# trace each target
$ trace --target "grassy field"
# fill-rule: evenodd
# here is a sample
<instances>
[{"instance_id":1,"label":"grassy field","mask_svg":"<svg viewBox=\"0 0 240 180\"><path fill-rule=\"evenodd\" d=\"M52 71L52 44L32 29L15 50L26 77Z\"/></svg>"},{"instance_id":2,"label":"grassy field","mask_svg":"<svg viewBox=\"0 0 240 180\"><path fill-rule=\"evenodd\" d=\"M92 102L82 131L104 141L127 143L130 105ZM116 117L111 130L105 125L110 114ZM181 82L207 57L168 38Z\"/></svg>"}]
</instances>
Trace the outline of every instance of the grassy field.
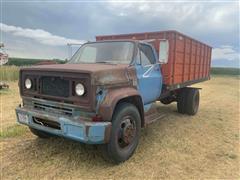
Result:
<instances>
[{"instance_id":1,"label":"grassy field","mask_svg":"<svg viewBox=\"0 0 240 180\"><path fill-rule=\"evenodd\" d=\"M30 133L26 127L16 124L14 108L20 103L20 98L18 93L17 82L9 82L10 89L1 91L1 124L2 130L0 135L1 179L37 179L41 178L46 179L119 179L117 178L137 179L239 179L240 175L239 170L239 95L239 85L240 81L239 77L229 76L213 76L211 80L203 83L197 84L196 87L202 88L199 114L195 116L182 115L177 113L175 103L166 106L158 104L159 112L167 114L164 118L142 130L140 142L138 149L132 158L123 164L117 165L110 164L103 160L100 153L95 146L86 145L61 138L40 139Z\"/></svg>"},{"instance_id":2,"label":"grassy field","mask_svg":"<svg viewBox=\"0 0 240 180\"><path fill-rule=\"evenodd\" d=\"M7 65L12 66L12 65L17 66L27 66L36 64L43 61L46 61L46 59L36 59L22 58L10 57L8 60L8 61ZM65 62L64 60L56 59L51 59L59 63L63 63Z\"/></svg>"},{"instance_id":3,"label":"grassy field","mask_svg":"<svg viewBox=\"0 0 240 180\"><path fill-rule=\"evenodd\" d=\"M211 70L211 74L218 75L240 75L240 68L230 68L216 67L212 67Z\"/></svg>"},{"instance_id":4,"label":"grassy field","mask_svg":"<svg viewBox=\"0 0 240 180\"><path fill-rule=\"evenodd\" d=\"M5 66L1 66L0 71L0 80L3 81L13 81L18 80L19 76L19 67L14 65L3 65ZM231 75L237 76L235 75L240 75L240 69L238 68L228 68L212 67L211 70L211 74L214 75Z\"/></svg>"},{"instance_id":5,"label":"grassy field","mask_svg":"<svg viewBox=\"0 0 240 180\"><path fill-rule=\"evenodd\" d=\"M0 81L14 81L18 80L19 76L19 67L15 66L1 66L0 69Z\"/></svg>"}]
</instances>

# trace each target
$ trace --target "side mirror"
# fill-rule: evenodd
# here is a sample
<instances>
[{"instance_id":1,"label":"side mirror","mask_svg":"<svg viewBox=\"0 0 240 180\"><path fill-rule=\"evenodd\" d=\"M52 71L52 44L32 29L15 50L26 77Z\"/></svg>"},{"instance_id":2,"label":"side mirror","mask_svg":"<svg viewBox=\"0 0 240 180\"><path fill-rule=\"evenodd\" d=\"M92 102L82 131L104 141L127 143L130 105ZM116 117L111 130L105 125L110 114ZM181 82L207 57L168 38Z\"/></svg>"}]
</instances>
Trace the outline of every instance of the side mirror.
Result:
<instances>
[{"instance_id":1,"label":"side mirror","mask_svg":"<svg viewBox=\"0 0 240 180\"><path fill-rule=\"evenodd\" d=\"M168 62L168 58L169 46L168 40L163 39L165 40L160 40L159 49L159 63L162 64L166 64Z\"/></svg>"}]
</instances>

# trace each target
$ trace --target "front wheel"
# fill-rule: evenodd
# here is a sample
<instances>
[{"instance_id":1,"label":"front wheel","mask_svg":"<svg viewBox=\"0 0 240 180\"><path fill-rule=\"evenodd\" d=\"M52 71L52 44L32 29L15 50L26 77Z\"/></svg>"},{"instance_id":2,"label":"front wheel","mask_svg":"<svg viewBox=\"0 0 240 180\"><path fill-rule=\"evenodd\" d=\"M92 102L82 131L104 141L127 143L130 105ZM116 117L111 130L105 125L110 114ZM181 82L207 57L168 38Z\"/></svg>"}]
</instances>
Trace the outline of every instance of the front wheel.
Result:
<instances>
[{"instance_id":1,"label":"front wheel","mask_svg":"<svg viewBox=\"0 0 240 180\"><path fill-rule=\"evenodd\" d=\"M29 128L32 133L40 138L46 139L51 137L54 136L50 134L36 129L29 127Z\"/></svg>"},{"instance_id":2,"label":"front wheel","mask_svg":"<svg viewBox=\"0 0 240 180\"><path fill-rule=\"evenodd\" d=\"M125 161L130 158L133 154L138 145L140 135L141 121L140 115L138 109L133 105L129 103L122 103L118 105L116 110L113 116L112 123L112 129L109 143L101 146L105 157L116 163L120 163Z\"/></svg>"}]
</instances>

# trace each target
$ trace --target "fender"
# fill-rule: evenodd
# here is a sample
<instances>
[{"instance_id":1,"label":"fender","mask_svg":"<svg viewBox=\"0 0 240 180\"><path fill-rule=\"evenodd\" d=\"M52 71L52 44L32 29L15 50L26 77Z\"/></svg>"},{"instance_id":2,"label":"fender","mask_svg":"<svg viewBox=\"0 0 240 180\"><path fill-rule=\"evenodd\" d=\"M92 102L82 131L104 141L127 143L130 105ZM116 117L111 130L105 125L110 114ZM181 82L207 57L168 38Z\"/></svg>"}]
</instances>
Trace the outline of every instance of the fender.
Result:
<instances>
[{"instance_id":1,"label":"fender","mask_svg":"<svg viewBox=\"0 0 240 180\"><path fill-rule=\"evenodd\" d=\"M110 121L111 119L116 105L121 99L133 96L139 96L141 97L139 93L135 88L131 87L125 87L121 88L113 89L108 89L108 91L105 97L99 106L98 113L105 121Z\"/></svg>"}]
</instances>

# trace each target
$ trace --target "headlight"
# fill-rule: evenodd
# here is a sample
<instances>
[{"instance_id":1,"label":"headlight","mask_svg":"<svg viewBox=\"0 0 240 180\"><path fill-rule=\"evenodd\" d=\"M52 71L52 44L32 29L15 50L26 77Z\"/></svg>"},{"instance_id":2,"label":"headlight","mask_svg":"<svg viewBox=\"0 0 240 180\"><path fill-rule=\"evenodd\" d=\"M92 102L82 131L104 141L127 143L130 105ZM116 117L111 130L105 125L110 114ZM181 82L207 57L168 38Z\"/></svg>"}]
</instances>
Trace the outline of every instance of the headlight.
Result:
<instances>
[{"instance_id":1,"label":"headlight","mask_svg":"<svg viewBox=\"0 0 240 180\"><path fill-rule=\"evenodd\" d=\"M75 86L75 91L78 96L82 96L85 92L85 88L84 88L83 84L79 83Z\"/></svg>"},{"instance_id":2,"label":"headlight","mask_svg":"<svg viewBox=\"0 0 240 180\"><path fill-rule=\"evenodd\" d=\"M26 89L31 89L32 85L32 82L28 77L25 81L25 85Z\"/></svg>"}]
</instances>

